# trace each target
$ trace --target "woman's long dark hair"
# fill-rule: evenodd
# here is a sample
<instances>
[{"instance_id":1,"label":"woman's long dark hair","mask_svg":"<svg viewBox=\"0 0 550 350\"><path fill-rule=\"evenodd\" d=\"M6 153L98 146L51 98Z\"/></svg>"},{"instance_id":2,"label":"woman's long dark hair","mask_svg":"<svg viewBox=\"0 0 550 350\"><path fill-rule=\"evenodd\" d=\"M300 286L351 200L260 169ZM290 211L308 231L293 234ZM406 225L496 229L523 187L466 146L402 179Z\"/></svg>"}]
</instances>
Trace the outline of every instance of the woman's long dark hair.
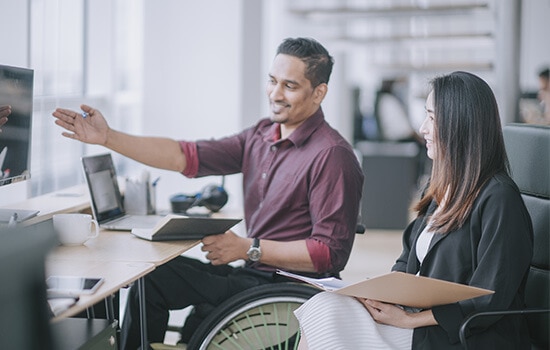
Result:
<instances>
[{"instance_id":1,"label":"woman's long dark hair","mask_svg":"<svg viewBox=\"0 0 550 350\"><path fill-rule=\"evenodd\" d=\"M475 75L465 72L455 72L433 79L431 83L434 95L434 131L435 157L429 186L421 200L414 206L420 215L425 214L431 201L435 200L439 204L445 198L444 204L432 219L432 228L438 233L446 233L456 230L464 224L472 210L473 204L486 182L498 172L509 172L509 166L503 140L501 123L495 96L487 83Z\"/></svg>"}]
</instances>

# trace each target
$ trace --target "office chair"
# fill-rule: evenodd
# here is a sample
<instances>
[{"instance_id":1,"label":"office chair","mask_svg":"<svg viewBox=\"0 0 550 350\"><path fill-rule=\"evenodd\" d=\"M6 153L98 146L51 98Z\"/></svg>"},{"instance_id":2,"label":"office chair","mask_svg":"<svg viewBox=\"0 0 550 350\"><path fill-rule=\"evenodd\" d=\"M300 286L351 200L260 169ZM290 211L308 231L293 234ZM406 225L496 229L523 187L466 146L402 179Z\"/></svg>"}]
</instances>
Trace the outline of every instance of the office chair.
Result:
<instances>
[{"instance_id":1,"label":"office chair","mask_svg":"<svg viewBox=\"0 0 550 350\"><path fill-rule=\"evenodd\" d=\"M503 127L504 139L512 173L512 177L518 186L532 220L534 235L534 252L529 271L525 294L526 309L518 310L506 310L474 313L468 316L463 323L460 330L460 339L463 346L467 349L467 337L471 323L477 318L498 316L515 317L526 317L531 339L532 349L549 349L550 281L550 178L550 127L527 124L511 124Z\"/></svg>"}]
</instances>

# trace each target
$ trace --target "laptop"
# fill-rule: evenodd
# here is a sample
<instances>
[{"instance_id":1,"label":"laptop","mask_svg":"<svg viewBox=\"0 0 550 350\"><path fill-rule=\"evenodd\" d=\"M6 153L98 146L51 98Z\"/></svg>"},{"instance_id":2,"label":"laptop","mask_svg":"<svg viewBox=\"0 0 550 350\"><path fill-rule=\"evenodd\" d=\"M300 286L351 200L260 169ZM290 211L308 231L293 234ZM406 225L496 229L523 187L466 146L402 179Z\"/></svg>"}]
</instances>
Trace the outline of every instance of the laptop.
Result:
<instances>
[{"instance_id":1,"label":"laptop","mask_svg":"<svg viewBox=\"0 0 550 350\"><path fill-rule=\"evenodd\" d=\"M146 229L153 228L164 217L159 215L135 215L126 213L123 202L112 157L110 153L83 157L81 158L84 172L90 195L92 211L95 218L98 222L100 227L111 230L117 230L130 231L135 228Z\"/></svg>"}]
</instances>

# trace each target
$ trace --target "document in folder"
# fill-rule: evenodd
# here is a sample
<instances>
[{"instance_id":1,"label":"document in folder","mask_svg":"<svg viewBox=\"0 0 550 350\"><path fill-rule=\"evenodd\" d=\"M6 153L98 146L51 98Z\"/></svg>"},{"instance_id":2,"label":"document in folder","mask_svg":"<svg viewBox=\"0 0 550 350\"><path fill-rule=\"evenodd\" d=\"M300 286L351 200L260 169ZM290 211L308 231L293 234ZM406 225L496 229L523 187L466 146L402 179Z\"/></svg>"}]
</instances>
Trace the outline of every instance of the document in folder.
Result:
<instances>
[{"instance_id":1,"label":"document in folder","mask_svg":"<svg viewBox=\"0 0 550 350\"><path fill-rule=\"evenodd\" d=\"M277 272L283 275L301 280L322 289L349 296L366 298L399 305L424 309L439 305L447 304L494 293L494 291L446 281L437 279L400 272L393 272L376 277L364 280L357 283L343 286L344 282L336 279L313 279L282 271Z\"/></svg>"}]
</instances>

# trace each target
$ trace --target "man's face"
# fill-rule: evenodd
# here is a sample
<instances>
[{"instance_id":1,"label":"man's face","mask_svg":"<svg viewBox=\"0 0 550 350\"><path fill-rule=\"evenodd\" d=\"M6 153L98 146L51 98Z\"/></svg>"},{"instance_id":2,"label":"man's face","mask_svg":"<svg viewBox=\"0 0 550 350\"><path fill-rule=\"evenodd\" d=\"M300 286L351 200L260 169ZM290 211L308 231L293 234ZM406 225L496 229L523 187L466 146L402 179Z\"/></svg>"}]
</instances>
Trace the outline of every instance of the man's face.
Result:
<instances>
[{"instance_id":1,"label":"man's face","mask_svg":"<svg viewBox=\"0 0 550 350\"><path fill-rule=\"evenodd\" d=\"M274 60L269 75L266 91L269 101L272 121L283 125L287 128L294 129L300 125L318 109L326 91L326 84L321 84L317 87L313 88L310 81L305 77L306 64L299 59L293 56L282 54L278 54Z\"/></svg>"}]
</instances>

